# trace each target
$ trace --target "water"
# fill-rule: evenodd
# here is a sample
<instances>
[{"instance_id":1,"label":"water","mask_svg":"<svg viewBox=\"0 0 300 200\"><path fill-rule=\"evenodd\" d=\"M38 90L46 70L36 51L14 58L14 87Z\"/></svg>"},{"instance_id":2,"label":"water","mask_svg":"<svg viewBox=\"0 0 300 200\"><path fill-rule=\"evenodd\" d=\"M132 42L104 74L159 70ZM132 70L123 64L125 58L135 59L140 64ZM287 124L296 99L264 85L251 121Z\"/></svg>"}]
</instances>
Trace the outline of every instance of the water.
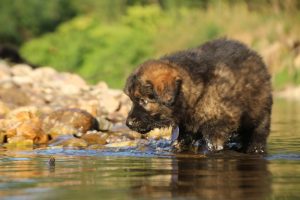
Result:
<instances>
[{"instance_id":1,"label":"water","mask_svg":"<svg viewBox=\"0 0 300 200\"><path fill-rule=\"evenodd\" d=\"M207 156L191 154L187 155L183 154L174 155L169 153L137 152L128 151L118 152L102 152L90 150L44 150L9 152L4 151L0 152L0 199L114 199L241 199L300 199L300 102L289 102L281 100L276 100L273 110L272 130L269 140L269 154L265 156L253 156L229 152L223 152L218 154ZM55 166L48 166L48 160L52 154L56 158Z\"/></svg>"}]
</instances>

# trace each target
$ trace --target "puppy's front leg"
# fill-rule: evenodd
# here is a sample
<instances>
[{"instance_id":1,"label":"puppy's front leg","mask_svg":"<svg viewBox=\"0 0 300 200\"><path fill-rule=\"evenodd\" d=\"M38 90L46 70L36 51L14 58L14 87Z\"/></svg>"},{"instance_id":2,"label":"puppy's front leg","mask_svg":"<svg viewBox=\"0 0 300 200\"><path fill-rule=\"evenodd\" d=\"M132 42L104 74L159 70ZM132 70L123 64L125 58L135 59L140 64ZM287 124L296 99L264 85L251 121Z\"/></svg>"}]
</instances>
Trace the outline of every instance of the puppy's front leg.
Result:
<instances>
[{"instance_id":1,"label":"puppy's front leg","mask_svg":"<svg viewBox=\"0 0 300 200\"><path fill-rule=\"evenodd\" d=\"M205 123L202 129L202 134L207 146L208 151L219 151L224 149L225 144L229 139L232 134L237 128L237 124L233 121L227 120L229 119L221 119L217 120L211 120Z\"/></svg>"}]
</instances>

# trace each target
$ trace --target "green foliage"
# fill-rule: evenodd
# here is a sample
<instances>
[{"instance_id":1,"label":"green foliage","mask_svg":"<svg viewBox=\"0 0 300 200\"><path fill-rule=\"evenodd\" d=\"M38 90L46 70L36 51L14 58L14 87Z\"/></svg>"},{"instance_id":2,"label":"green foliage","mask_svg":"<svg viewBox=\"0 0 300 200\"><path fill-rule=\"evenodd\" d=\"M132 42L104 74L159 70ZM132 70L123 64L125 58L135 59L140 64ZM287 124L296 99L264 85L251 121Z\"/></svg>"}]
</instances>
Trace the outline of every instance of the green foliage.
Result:
<instances>
[{"instance_id":1,"label":"green foliage","mask_svg":"<svg viewBox=\"0 0 300 200\"><path fill-rule=\"evenodd\" d=\"M68 0L53 0L49 1L37 0L1 0L0 13L0 43L9 43L20 44L24 41L31 38L39 35L46 32L53 31L56 26L61 22L66 20L75 15L75 11Z\"/></svg>"},{"instance_id":2,"label":"green foliage","mask_svg":"<svg viewBox=\"0 0 300 200\"><path fill-rule=\"evenodd\" d=\"M144 59L153 54L153 49L151 45L153 38L153 34L157 32L158 24L163 18L160 9L156 6L150 6L146 8L138 7L133 7L128 10L128 14L123 17L120 23L110 24L100 24L96 17L92 16L84 16L78 17L69 22L61 25L55 33L48 34L42 37L25 44L22 49L23 55L31 61L35 63L39 63L43 65L50 65L56 67L57 69L78 72L89 81L94 83L99 80L107 81L113 87L121 87L124 82L125 77L131 72L133 68Z\"/></svg>"},{"instance_id":3,"label":"green foliage","mask_svg":"<svg viewBox=\"0 0 300 200\"><path fill-rule=\"evenodd\" d=\"M87 0L83 5L82 0L72 0L71 5L78 15L70 20L63 23L53 32L49 33L25 43L22 47L21 52L26 59L33 63L52 66L59 70L79 73L91 83L95 83L100 80L104 80L112 87L123 87L126 77L138 64L148 59L155 58L179 50L197 46L206 41L220 37L234 38L245 42L261 53L269 51L273 54L272 46L276 47L276 43L284 43L277 40L286 41L286 35L296 41L300 30L299 26L295 26L299 20L300 15L292 10L300 8L296 1L291 0L289 5L296 5L290 9L285 6L277 8L278 1L266 0L256 2L228 0L224 1L190 0L166 0L162 1L144 0L105 0L101 1ZM295 70L294 61L296 54L291 54L290 47L284 47L280 46L270 60L271 66L271 72L274 76L273 80L276 88L280 88L289 83L299 84L299 71ZM282 10L282 12L273 12L273 6L275 10ZM259 2L263 2L260 6Z\"/></svg>"},{"instance_id":4,"label":"green foliage","mask_svg":"<svg viewBox=\"0 0 300 200\"><path fill-rule=\"evenodd\" d=\"M285 68L280 72L275 74L273 78L274 88L278 89L282 89L288 85L300 85L300 70L291 71L287 71L289 70Z\"/></svg>"}]
</instances>

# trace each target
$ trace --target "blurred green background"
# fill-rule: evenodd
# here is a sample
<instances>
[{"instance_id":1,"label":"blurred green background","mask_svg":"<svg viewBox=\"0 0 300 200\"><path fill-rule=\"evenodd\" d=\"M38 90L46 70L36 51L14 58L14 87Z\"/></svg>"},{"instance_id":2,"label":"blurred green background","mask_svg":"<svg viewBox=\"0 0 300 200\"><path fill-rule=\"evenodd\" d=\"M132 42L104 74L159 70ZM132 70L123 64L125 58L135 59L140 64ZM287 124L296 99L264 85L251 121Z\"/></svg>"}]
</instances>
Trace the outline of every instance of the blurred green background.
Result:
<instances>
[{"instance_id":1,"label":"blurred green background","mask_svg":"<svg viewBox=\"0 0 300 200\"><path fill-rule=\"evenodd\" d=\"M237 39L247 44L259 52L266 62L273 76L273 84L276 91L290 85L300 85L300 0L254 0L250 1L242 0L129 0L55 0L48 1L38 0L0 0L0 43L5 44L9 43L18 46L23 57L34 64L51 66L61 71L66 71L78 73L91 83L96 83L101 80L106 81L111 87L118 88L122 87L127 76L139 63L151 58L157 58L163 55L174 51L197 46L206 41L220 37L225 37Z\"/></svg>"}]
</instances>

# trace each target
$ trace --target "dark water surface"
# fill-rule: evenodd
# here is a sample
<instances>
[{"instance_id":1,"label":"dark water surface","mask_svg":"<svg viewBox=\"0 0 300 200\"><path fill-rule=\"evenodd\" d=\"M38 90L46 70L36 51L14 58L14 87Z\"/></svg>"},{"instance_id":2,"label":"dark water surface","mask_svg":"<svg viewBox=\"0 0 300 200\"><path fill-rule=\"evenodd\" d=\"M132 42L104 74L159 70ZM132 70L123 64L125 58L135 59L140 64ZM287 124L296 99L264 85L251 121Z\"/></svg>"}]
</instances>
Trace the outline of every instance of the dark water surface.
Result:
<instances>
[{"instance_id":1,"label":"dark water surface","mask_svg":"<svg viewBox=\"0 0 300 200\"><path fill-rule=\"evenodd\" d=\"M167 153L160 154L149 152L140 153L127 151L119 152L102 152L90 150L42 150L10 152L0 151L0 199L139 199L256 199L300 199L300 102L277 100L273 108L272 131L269 140L269 154L263 157L246 155L230 152L225 152L204 157L203 155L174 155ZM56 158L55 166L49 166L47 162L52 154Z\"/></svg>"}]
</instances>

